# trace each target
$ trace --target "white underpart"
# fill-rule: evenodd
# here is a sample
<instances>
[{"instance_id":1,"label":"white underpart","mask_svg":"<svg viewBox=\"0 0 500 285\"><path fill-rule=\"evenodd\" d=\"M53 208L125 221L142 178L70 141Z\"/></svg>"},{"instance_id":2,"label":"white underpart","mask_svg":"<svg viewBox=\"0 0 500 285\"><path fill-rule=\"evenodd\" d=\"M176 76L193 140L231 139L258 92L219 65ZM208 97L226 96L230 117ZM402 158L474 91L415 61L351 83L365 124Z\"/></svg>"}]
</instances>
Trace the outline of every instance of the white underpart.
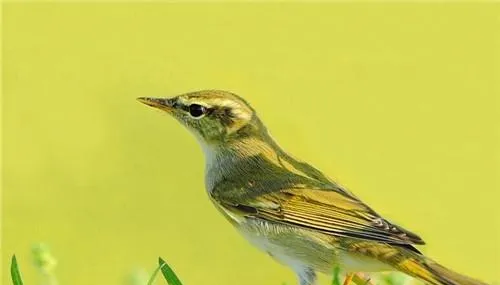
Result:
<instances>
[{"instance_id":1,"label":"white underpart","mask_svg":"<svg viewBox=\"0 0 500 285\"><path fill-rule=\"evenodd\" d=\"M216 165L217 161L217 152L214 148L214 147L207 144L203 138L198 134L194 131L193 132L198 141L204 155L205 159L205 186L207 190L212 189L213 183L214 183L214 179L213 175L209 175L209 171Z\"/></svg>"},{"instance_id":2,"label":"white underpart","mask_svg":"<svg viewBox=\"0 0 500 285\"><path fill-rule=\"evenodd\" d=\"M206 143L202 137L196 134L195 134L202 149L205 159L205 172L207 172L212 166L215 163L216 159L216 151L210 146Z\"/></svg>"},{"instance_id":3,"label":"white underpart","mask_svg":"<svg viewBox=\"0 0 500 285\"><path fill-rule=\"evenodd\" d=\"M302 271L306 266L301 262L295 258L290 256L287 252L287 248L283 248L282 246L274 244L266 237L264 235L256 234L253 232L242 231L242 235L253 245L262 251L270 253L277 260L281 263L293 269L293 271L298 272Z\"/></svg>"},{"instance_id":4,"label":"white underpart","mask_svg":"<svg viewBox=\"0 0 500 285\"><path fill-rule=\"evenodd\" d=\"M269 253L277 260L284 265L288 266L295 272L299 274L309 267L305 263L293 256L290 256L289 251L286 247L274 243L264 236L253 232L242 231L242 235L253 245L263 251ZM332 260L337 259L340 267L345 272L378 272L395 270L392 267L375 259L371 258L353 255L341 250L339 250L336 258L332 256ZM330 274L330 272L325 272L323 273Z\"/></svg>"}]
</instances>

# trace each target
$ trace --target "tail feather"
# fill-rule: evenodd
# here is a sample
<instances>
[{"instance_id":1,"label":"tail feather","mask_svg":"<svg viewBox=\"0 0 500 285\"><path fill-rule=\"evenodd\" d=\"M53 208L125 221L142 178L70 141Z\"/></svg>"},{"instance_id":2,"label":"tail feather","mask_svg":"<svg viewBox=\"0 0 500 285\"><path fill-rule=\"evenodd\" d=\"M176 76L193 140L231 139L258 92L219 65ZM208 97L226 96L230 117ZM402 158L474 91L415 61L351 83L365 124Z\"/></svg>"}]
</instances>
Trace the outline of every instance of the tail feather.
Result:
<instances>
[{"instance_id":1,"label":"tail feather","mask_svg":"<svg viewBox=\"0 0 500 285\"><path fill-rule=\"evenodd\" d=\"M438 278L442 285L486 285L486 283L480 281L464 275L462 275L444 267L444 266L434 262L426 262L426 266L431 273Z\"/></svg>"},{"instance_id":2,"label":"tail feather","mask_svg":"<svg viewBox=\"0 0 500 285\"><path fill-rule=\"evenodd\" d=\"M398 269L412 276L434 285L488 285L485 283L455 272L421 255L406 259L405 259L405 260L398 264Z\"/></svg>"}]
</instances>

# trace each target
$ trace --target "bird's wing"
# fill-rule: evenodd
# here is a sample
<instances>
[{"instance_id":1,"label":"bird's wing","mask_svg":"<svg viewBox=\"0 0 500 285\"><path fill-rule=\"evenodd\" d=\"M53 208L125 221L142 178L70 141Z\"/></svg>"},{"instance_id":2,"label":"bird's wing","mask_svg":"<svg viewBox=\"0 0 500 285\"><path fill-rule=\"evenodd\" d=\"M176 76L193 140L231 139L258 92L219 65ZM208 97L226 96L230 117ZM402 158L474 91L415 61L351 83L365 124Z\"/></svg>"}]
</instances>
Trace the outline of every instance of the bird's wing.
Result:
<instances>
[{"instance_id":1,"label":"bird's wing","mask_svg":"<svg viewBox=\"0 0 500 285\"><path fill-rule=\"evenodd\" d=\"M283 223L315 230L334 235L351 237L403 245L424 244L423 240L417 235L391 223L384 219L357 198L346 193L333 190L293 188L266 194L257 197L249 201L230 206L241 212L248 217L255 217L275 222Z\"/></svg>"}]
</instances>

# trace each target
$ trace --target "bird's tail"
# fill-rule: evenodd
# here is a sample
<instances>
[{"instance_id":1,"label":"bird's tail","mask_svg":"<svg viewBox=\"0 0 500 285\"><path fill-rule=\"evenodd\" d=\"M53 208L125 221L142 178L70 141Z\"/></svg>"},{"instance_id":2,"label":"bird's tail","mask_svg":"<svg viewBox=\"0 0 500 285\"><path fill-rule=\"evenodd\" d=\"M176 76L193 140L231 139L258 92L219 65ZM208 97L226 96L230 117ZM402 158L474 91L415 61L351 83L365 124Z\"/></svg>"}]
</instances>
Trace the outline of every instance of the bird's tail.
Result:
<instances>
[{"instance_id":1,"label":"bird's tail","mask_svg":"<svg viewBox=\"0 0 500 285\"><path fill-rule=\"evenodd\" d=\"M422 280L433 285L487 285L487 284L477 280L455 272L445 267L422 255L414 255L413 257L405 259L396 266L398 269L407 274Z\"/></svg>"}]
</instances>

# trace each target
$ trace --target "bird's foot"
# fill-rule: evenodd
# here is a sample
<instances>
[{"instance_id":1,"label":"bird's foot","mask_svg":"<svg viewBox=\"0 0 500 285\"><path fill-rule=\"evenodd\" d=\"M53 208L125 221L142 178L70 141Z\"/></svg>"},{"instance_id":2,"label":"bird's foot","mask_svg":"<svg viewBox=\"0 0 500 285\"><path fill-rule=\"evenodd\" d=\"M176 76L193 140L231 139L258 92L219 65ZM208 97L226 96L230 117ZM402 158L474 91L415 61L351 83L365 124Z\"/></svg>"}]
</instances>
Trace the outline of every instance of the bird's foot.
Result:
<instances>
[{"instance_id":1,"label":"bird's foot","mask_svg":"<svg viewBox=\"0 0 500 285\"><path fill-rule=\"evenodd\" d=\"M351 273L347 274L345 279L343 285L349 285L351 282L357 285L374 285L373 281L372 283L370 277L365 275L366 274L361 273L357 272L359 273Z\"/></svg>"}]
</instances>

